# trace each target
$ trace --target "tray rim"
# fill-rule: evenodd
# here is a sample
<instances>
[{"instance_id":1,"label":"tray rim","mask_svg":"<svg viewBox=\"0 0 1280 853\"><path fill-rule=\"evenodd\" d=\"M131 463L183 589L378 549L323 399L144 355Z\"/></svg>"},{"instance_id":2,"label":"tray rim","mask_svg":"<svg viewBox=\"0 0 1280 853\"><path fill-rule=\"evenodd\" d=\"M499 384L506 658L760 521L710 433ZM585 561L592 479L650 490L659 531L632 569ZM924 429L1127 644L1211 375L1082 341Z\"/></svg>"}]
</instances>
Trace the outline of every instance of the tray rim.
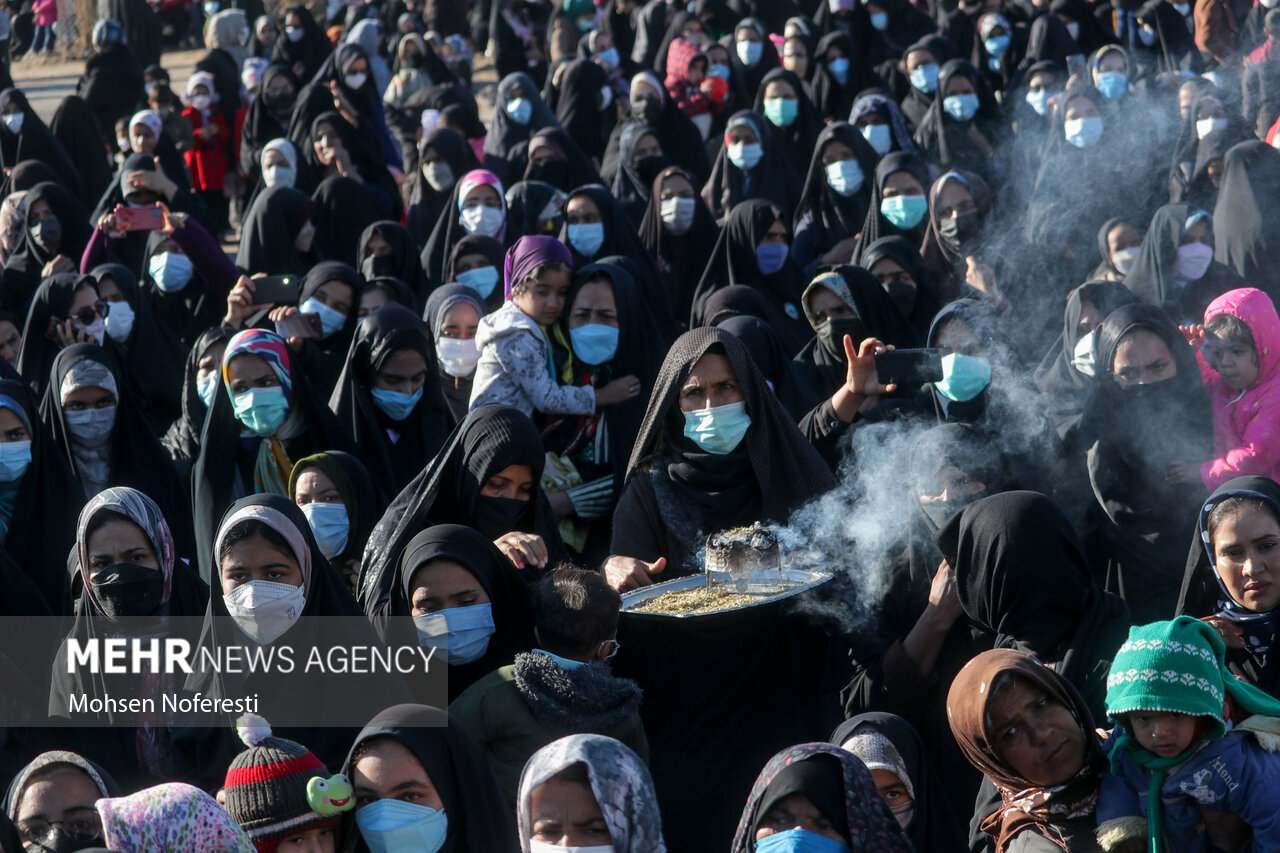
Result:
<instances>
[{"instance_id":1,"label":"tray rim","mask_svg":"<svg viewBox=\"0 0 1280 853\"><path fill-rule=\"evenodd\" d=\"M803 576L805 580L794 587L772 595L764 596L753 602L701 613L687 613L681 614L640 612L629 609L631 605L637 604L666 593L686 589L705 584L705 579L708 573L714 580L731 581L731 575L727 572L704 572L658 583L622 593L620 615L669 619L689 619L714 616L741 611L789 598L812 589L833 578L834 574L826 571L792 568L783 568L783 574L800 580L796 575Z\"/></svg>"}]
</instances>

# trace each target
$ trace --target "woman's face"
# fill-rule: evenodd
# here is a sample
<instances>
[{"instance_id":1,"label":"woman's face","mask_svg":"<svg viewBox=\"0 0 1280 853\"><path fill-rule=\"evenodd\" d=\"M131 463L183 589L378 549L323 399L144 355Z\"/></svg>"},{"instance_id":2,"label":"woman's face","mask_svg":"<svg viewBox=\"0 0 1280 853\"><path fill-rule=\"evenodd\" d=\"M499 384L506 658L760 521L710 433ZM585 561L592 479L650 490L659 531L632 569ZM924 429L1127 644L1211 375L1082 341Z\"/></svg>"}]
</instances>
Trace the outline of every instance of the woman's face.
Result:
<instances>
[{"instance_id":1,"label":"woman's face","mask_svg":"<svg viewBox=\"0 0 1280 853\"><path fill-rule=\"evenodd\" d=\"M357 316L363 318L373 313L383 305L388 303L390 300L385 291L380 287L374 286L366 289L362 292L359 306Z\"/></svg>"},{"instance_id":2,"label":"woman's face","mask_svg":"<svg viewBox=\"0 0 1280 853\"><path fill-rule=\"evenodd\" d=\"M303 586L303 577L299 563L293 554L283 552L261 535L240 541L231 548L220 564L220 576L223 595L227 595L238 586L255 580L275 582L299 587Z\"/></svg>"},{"instance_id":3,"label":"woman's face","mask_svg":"<svg viewBox=\"0 0 1280 853\"><path fill-rule=\"evenodd\" d=\"M531 840L558 847L590 848L611 846L613 840L599 804L592 791L580 783L559 778L552 778L533 789L530 795L530 810Z\"/></svg>"},{"instance_id":4,"label":"woman's face","mask_svg":"<svg viewBox=\"0 0 1280 853\"><path fill-rule=\"evenodd\" d=\"M329 476L317 466L308 466L299 476L295 486L294 500L299 507L314 503L328 503L345 504L340 492Z\"/></svg>"},{"instance_id":5,"label":"woman's face","mask_svg":"<svg viewBox=\"0 0 1280 853\"><path fill-rule=\"evenodd\" d=\"M1188 245L1194 243L1199 243L1213 248L1213 241L1211 227L1207 218L1201 218L1188 230L1184 234L1179 245Z\"/></svg>"},{"instance_id":6,"label":"woman's face","mask_svg":"<svg viewBox=\"0 0 1280 853\"><path fill-rule=\"evenodd\" d=\"M115 564L129 563L159 571L161 567L151 542L141 528L135 523L121 516L105 522L90 534L86 543L89 574L91 578L103 569Z\"/></svg>"},{"instance_id":7,"label":"woman's face","mask_svg":"<svg viewBox=\"0 0 1280 853\"><path fill-rule=\"evenodd\" d=\"M906 65L908 74L916 70L920 66L932 64L937 64L937 60L930 50L923 49L919 49L909 52L906 58Z\"/></svg>"},{"instance_id":8,"label":"woman's face","mask_svg":"<svg viewBox=\"0 0 1280 853\"><path fill-rule=\"evenodd\" d=\"M1085 753L1085 735L1069 708L1030 682L1016 678L1006 690L988 702L986 713L990 722L989 737L997 756L1020 777L1035 787L1051 787L1066 783L1079 773L1084 765Z\"/></svg>"},{"instance_id":9,"label":"woman's face","mask_svg":"<svg viewBox=\"0 0 1280 853\"><path fill-rule=\"evenodd\" d=\"M837 140L831 140L824 147L822 153L821 160L824 167L832 165L834 163L856 159L856 155L852 148L844 143Z\"/></svg>"},{"instance_id":10,"label":"woman's face","mask_svg":"<svg viewBox=\"0 0 1280 853\"><path fill-rule=\"evenodd\" d=\"M778 244L785 245L789 243L787 229L785 224L781 219L777 219L766 232L761 240L759 245L774 245Z\"/></svg>"},{"instance_id":11,"label":"woman's face","mask_svg":"<svg viewBox=\"0 0 1280 853\"><path fill-rule=\"evenodd\" d=\"M586 194L572 196L568 201L565 208L567 223L572 225L601 223L602 219L600 210L594 199Z\"/></svg>"},{"instance_id":12,"label":"woman's face","mask_svg":"<svg viewBox=\"0 0 1280 853\"><path fill-rule=\"evenodd\" d=\"M667 200L673 198L694 198L694 191L692 185L682 174L672 174L663 179L660 191L660 200Z\"/></svg>"},{"instance_id":13,"label":"woman's face","mask_svg":"<svg viewBox=\"0 0 1280 853\"><path fill-rule=\"evenodd\" d=\"M1081 311L1080 318L1076 330L1076 341L1093 331L1105 318L1101 311L1092 300L1082 299L1080 303Z\"/></svg>"},{"instance_id":14,"label":"woman's face","mask_svg":"<svg viewBox=\"0 0 1280 853\"><path fill-rule=\"evenodd\" d=\"M919 503L939 503L979 494L986 490L986 483L951 465L943 465L939 470L931 488L924 489L918 495Z\"/></svg>"},{"instance_id":15,"label":"woman's face","mask_svg":"<svg viewBox=\"0 0 1280 853\"><path fill-rule=\"evenodd\" d=\"M10 365L16 364L21 344L21 336L20 331L15 324L8 320L0 320L0 358Z\"/></svg>"},{"instance_id":16,"label":"woman's face","mask_svg":"<svg viewBox=\"0 0 1280 853\"><path fill-rule=\"evenodd\" d=\"M414 754L399 742L388 738L383 738L366 750L353 767L352 778L357 810L379 799L396 799L438 810L444 809L444 804L429 774Z\"/></svg>"},{"instance_id":17,"label":"woman's face","mask_svg":"<svg viewBox=\"0 0 1280 853\"><path fill-rule=\"evenodd\" d=\"M847 845L849 840L841 836L826 816L803 794L794 793L775 803L763 817L755 833L755 841L759 842L772 835L793 830L804 830Z\"/></svg>"},{"instance_id":18,"label":"woman's face","mask_svg":"<svg viewBox=\"0 0 1280 853\"><path fill-rule=\"evenodd\" d=\"M775 79L768 84L765 88L764 99L796 99L797 95L794 89L790 83L784 79Z\"/></svg>"},{"instance_id":19,"label":"woman's face","mask_svg":"<svg viewBox=\"0 0 1280 853\"><path fill-rule=\"evenodd\" d=\"M539 144L531 153L529 159L531 164L535 166L544 166L550 163L560 161L565 161L566 159L561 153L549 144Z\"/></svg>"},{"instance_id":20,"label":"woman's face","mask_svg":"<svg viewBox=\"0 0 1280 853\"><path fill-rule=\"evenodd\" d=\"M953 95L972 94L976 93L972 82L962 74L953 74L947 82L944 93L944 97Z\"/></svg>"},{"instance_id":21,"label":"woman's face","mask_svg":"<svg viewBox=\"0 0 1280 853\"><path fill-rule=\"evenodd\" d=\"M466 195L463 204L463 209L481 206L499 209L502 207L502 201L496 189L492 185L482 184L470 189Z\"/></svg>"},{"instance_id":22,"label":"woman's face","mask_svg":"<svg viewBox=\"0 0 1280 853\"><path fill-rule=\"evenodd\" d=\"M529 465L513 464L490 476L481 489L480 494L485 497L514 499L527 501L531 497L534 485L533 470Z\"/></svg>"},{"instance_id":23,"label":"woman's face","mask_svg":"<svg viewBox=\"0 0 1280 853\"><path fill-rule=\"evenodd\" d=\"M494 265L484 254L474 253L476 254L467 254L460 257L455 264L455 275L470 271L476 269Z\"/></svg>"},{"instance_id":24,"label":"woman's face","mask_svg":"<svg viewBox=\"0 0 1280 853\"><path fill-rule=\"evenodd\" d=\"M680 391L680 406L682 411L694 411L711 407L717 407L739 402L745 399L735 373L727 357L717 353L706 353L692 366L689 376Z\"/></svg>"},{"instance_id":25,"label":"woman's face","mask_svg":"<svg viewBox=\"0 0 1280 853\"><path fill-rule=\"evenodd\" d=\"M633 155L633 161L636 162L640 161L647 157L660 156L664 153L660 142L657 136L650 133L646 133L641 136L634 146Z\"/></svg>"},{"instance_id":26,"label":"woman's face","mask_svg":"<svg viewBox=\"0 0 1280 853\"><path fill-rule=\"evenodd\" d=\"M909 285L915 289L916 285L914 280L906 270L892 258L884 257L875 262L870 270L883 287L887 287L891 283L900 283Z\"/></svg>"},{"instance_id":27,"label":"woman's face","mask_svg":"<svg viewBox=\"0 0 1280 853\"><path fill-rule=\"evenodd\" d=\"M226 347L226 341L219 341L208 348L199 360L197 371L197 380L202 380L211 374L220 374L221 364Z\"/></svg>"},{"instance_id":28,"label":"woman's face","mask_svg":"<svg viewBox=\"0 0 1280 853\"><path fill-rule=\"evenodd\" d=\"M315 128L313 144L317 157L323 162L330 162L332 152L342 149L344 146L340 135L332 124L328 122L321 122Z\"/></svg>"},{"instance_id":29,"label":"woman's face","mask_svg":"<svg viewBox=\"0 0 1280 853\"><path fill-rule=\"evenodd\" d=\"M878 791L887 804L891 807L911 802L913 799L904 782L899 776L891 771L882 769L875 769L870 771L876 784Z\"/></svg>"},{"instance_id":30,"label":"woman's face","mask_svg":"<svg viewBox=\"0 0 1280 853\"><path fill-rule=\"evenodd\" d=\"M31 439L30 431L23 425L22 420L17 414L7 408L0 408L0 443L27 441Z\"/></svg>"},{"instance_id":31,"label":"woman's face","mask_svg":"<svg viewBox=\"0 0 1280 853\"><path fill-rule=\"evenodd\" d=\"M944 322L938 331L936 346L946 353L958 353L971 356L979 356L983 354L982 344L975 331L969 322L960 317L954 317Z\"/></svg>"},{"instance_id":32,"label":"woman's face","mask_svg":"<svg viewBox=\"0 0 1280 853\"><path fill-rule=\"evenodd\" d=\"M1038 92L1047 90L1051 92L1055 90L1058 86L1057 75L1049 71L1040 71L1032 75L1029 80L1028 87L1031 92Z\"/></svg>"},{"instance_id":33,"label":"woman's face","mask_svg":"<svg viewBox=\"0 0 1280 853\"><path fill-rule=\"evenodd\" d=\"M440 337L464 340L475 338L480 320L480 315L474 307L467 303L458 303L446 311L440 329Z\"/></svg>"},{"instance_id":34,"label":"woman's face","mask_svg":"<svg viewBox=\"0 0 1280 853\"><path fill-rule=\"evenodd\" d=\"M936 204L936 210L937 218L941 221L949 218L978 212L977 204L970 190L958 181L948 179L937 193Z\"/></svg>"},{"instance_id":35,"label":"woman's face","mask_svg":"<svg viewBox=\"0 0 1280 853\"><path fill-rule=\"evenodd\" d=\"M434 559L416 570L411 579L411 616L416 617L448 609L485 604L491 601L483 586L472 572L460 563L446 559Z\"/></svg>"},{"instance_id":36,"label":"woman's face","mask_svg":"<svg viewBox=\"0 0 1280 853\"><path fill-rule=\"evenodd\" d=\"M51 849L58 841L69 841L54 829L53 824L57 824L62 830L87 838L99 838L102 833L101 820L94 806L101 793L89 775L77 767L61 766L42 774L24 788L13 819L27 850ZM47 849L39 842L45 842L51 846Z\"/></svg>"},{"instance_id":37,"label":"woman's face","mask_svg":"<svg viewBox=\"0 0 1280 853\"><path fill-rule=\"evenodd\" d=\"M75 412L109 408L118 404L115 395L109 390L94 386L87 386L78 388L66 394L62 401L64 412Z\"/></svg>"},{"instance_id":38,"label":"woman's face","mask_svg":"<svg viewBox=\"0 0 1280 853\"><path fill-rule=\"evenodd\" d=\"M882 193L883 198L899 196L924 196L925 188L911 171L899 170L891 173L885 177Z\"/></svg>"},{"instance_id":39,"label":"woman's face","mask_svg":"<svg viewBox=\"0 0 1280 853\"><path fill-rule=\"evenodd\" d=\"M113 278L105 276L98 281L97 288L100 299L105 302L112 303L125 301L125 297Z\"/></svg>"},{"instance_id":40,"label":"woman's face","mask_svg":"<svg viewBox=\"0 0 1280 853\"><path fill-rule=\"evenodd\" d=\"M1110 51L1098 62L1098 73L1111 72L1126 72L1126 62L1122 54L1118 51Z\"/></svg>"},{"instance_id":41,"label":"woman's face","mask_svg":"<svg viewBox=\"0 0 1280 853\"><path fill-rule=\"evenodd\" d=\"M269 363L261 357L250 353L234 356L228 366L227 373L227 384L232 394L240 394L254 388L280 387L279 379Z\"/></svg>"},{"instance_id":42,"label":"woman's face","mask_svg":"<svg viewBox=\"0 0 1280 853\"><path fill-rule=\"evenodd\" d=\"M804 42L797 38L791 38L785 42L782 55L782 66L803 79L807 75L808 55Z\"/></svg>"},{"instance_id":43,"label":"woman's face","mask_svg":"<svg viewBox=\"0 0 1280 853\"><path fill-rule=\"evenodd\" d=\"M150 127L141 123L136 123L130 127L129 136L133 152L145 154L152 154L157 144L157 139Z\"/></svg>"},{"instance_id":44,"label":"woman's face","mask_svg":"<svg viewBox=\"0 0 1280 853\"><path fill-rule=\"evenodd\" d=\"M853 308L834 292L826 287L819 287L809 299L810 321L815 327L829 320L856 319L857 315Z\"/></svg>"},{"instance_id":45,"label":"woman's face","mask_svg":"<svg viewBox=\"0 0 1280 853\"><path fill-rule=\"evenodd\" d=\"M1127 223L1120 223L1112 228L1107 235L1108 251L1113 256L1118 252L1126 248L1139 247L1142 241L1141 236L1135 227Z\"/></svg>"},{"instance_id":46,"label":"woman's face","mask_svg":"<svg viewBox=\"0 0 1280 853\"><path fill-rule=\"evenodd\" d=\"M543 270L536 278L525 285L518 296L512 297L518 308L541 325L551 325L558 319L563 308L570 282L569 273L561 270Z\"/></svg>"},{"instance_id":47,"label":"woman's face","mask_svg":"<svg viewBox=\"0 0 1280 853\"><path fill-rule=\"evenodd\" d=\"M342 281L332 280L320 285L312 295L319 302L344 315L349 316L354 298L354 290L350 285Z\"/></svg>"},{"instance_id":48,"label":"woman's face","mask_svg":"<svg viewBox=\"0 0 1280 853\"><path fill-rule=\"evenodd\" d=\"M374 231L365 245L365 257L373 256L378 257L391 254L392 250L391 244L378 231Z\"/></svg>"},{"instance_id":49,"label":"woman's face","mask_svg":"<svg viewBox=\"0 0 1280 853\"><path fill-rule=\"evenodd\" d=\"M738 125L729 130L729 144L752 144L760 141L756 133L751 127L744 125Z\"/></svg>"},{"instance_id":50,"label":"woman's face","mask_svg":"<svg viewBox=\"0 0 1280 853\"><path fill-rule=\"evenodd\" d=\"M610 326L615 328L619 326L615 296L612 284L607 280L596 280L587 283L580 288L570 309L568 321L569 328L574 329L590 324Z\"/></svg>"},{"instance_id":51,"label":"woman's face","mask_svg":"<svg viewBox=\"0 0 1280 853\"><path fill-rule=\"evenodd\" d=\"M1154 384L1175 377L1177 373L1177 365L1165 341L1158 335L1146 329L1138 329L1124 336L1117 347L1112 370L1114 380L1121 385L1130 386Z\"/></svg>"},{"instance_id":52,"label":"woman's face","mask_svg":"<svg viewBox=\"0 0 1280 853\"><path fill-rule=\"evenodd\" d=\"M1258 612L1268 611L1280 605L1280 524L1271 512L1252 506L1246 506L1225 518L1216 528L1213 538L1216 568L1228 592L1237 603L1251 611Z\"/></svg>"},{"instance_id":53,"label":"woman's face","mask_svg":"<svg viewBox=\"0 0 1280 853\"><path fill-rule=\"evenodd\" d=\"M98 292L95 285L87 282L74 292L68 315L73 318L73 328L83 329L97 321L98 316L96 307L99 300ZM86 312L92 312L94 316L89 323L85 323L83 318L89 316Z\"/></svg>"},{"instance_id":54,"label":"woman's face","mask_svg":"<svg viewBox=\"0 0 1280 853\"><path fill-rule=\"evenodd\" d=\"M381 389L411 395L418 391L424 386L427 373L427 361L420 351L409 349L402 349L391 354L385 361L375 377L374 386Z\"/></svg>"},{"instance_id":55,"label":"woman's face","mask_svg":"<svg viewBox=\"0 0 1280 853\"><path fill-rule=\"evenodd\" d=\"M1096 105L1092 99L1083 97L1078 97L1070 100L1065 111L1064 116L1065 120L1080 119L1088 117L1098 116L1099 112Z\"/></svg>"},{"instance_id":56,"label":"woman's face","mask_svg":"<svg viewBox=\"0 0 1280 853\"><path fill-rule=\"evenodd\" d=\"M57 218L46 198L41 197L37 199L28 206L27 213L27 219L28 223L33 223L46 218Z\"/></svg>"}]
</instances>

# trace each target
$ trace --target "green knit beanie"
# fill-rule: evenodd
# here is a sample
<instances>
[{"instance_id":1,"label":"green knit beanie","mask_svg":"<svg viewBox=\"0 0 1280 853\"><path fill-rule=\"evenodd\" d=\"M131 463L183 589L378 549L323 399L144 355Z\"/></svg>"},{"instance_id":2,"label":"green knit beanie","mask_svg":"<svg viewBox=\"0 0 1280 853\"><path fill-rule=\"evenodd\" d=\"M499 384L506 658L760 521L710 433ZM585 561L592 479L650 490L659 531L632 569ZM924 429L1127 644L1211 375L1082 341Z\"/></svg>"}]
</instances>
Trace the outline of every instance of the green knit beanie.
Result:
<instances>
[{"instance_id":1,"label":"green knit beanie","mask_svg":"<svg viewBox=\"0 0 1280 853\"><path fill-rule=\"evenodd\" d=\"M1207 717L1213 722L1206 734L1212 739L1220 738L1226 730L1223 715L1225 695L1224 675L1223 658L1226 646L1210 625L1183 615L1173 620L1132 627L1126 640L1113 659L1107 685L1106 705L1108 716L1113 720L1132 711L1157 711Z\"/></svg>"}]
</instances>

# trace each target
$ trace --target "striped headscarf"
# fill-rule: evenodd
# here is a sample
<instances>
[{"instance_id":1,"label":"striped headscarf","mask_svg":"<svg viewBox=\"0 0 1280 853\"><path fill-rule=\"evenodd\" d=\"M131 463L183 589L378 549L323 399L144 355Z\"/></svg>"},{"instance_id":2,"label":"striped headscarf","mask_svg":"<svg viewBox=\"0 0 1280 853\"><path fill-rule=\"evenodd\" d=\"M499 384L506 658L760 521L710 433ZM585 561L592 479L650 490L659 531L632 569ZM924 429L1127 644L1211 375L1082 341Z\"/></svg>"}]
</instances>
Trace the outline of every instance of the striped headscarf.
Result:
<instances>
[{"instance_id":1,"label":"striped headscarf","mask_svg":"<svg viewBox=\"0 0 1280 853\"><path fill-rule=\"evenodd\" d=\"M293 401L290 357L287 345L280 337L269 331L258 329L247 329L235 335L229 342L222 361L222 375L224 387L233 404L235 395L231 392L229 368L231 361L238 356L250 354L263 358L271 367L281 385L286 400L291 406ZM279 439L273 435L262 439L255 464L254 481L255 491L288 497L288 485L292 464Z\"/></svg>"},{"instance_id":2,"label":"striped headscarf","mask_svg":"<svg viewBox=\"0 0 1280 853\"><path fill-rule=\"evenodd\" d=\"M89 578L88 531L90 524L102 512L114 513L136 524L148 539L156 555L164 580L162 602L169 602L176 554L173 536L160 508L150 497L135 489L124 487L111 487L97 494L82 508L77 526L76 546L85 594L93 605L99 610Z\"/></svg>"}]
</instances>

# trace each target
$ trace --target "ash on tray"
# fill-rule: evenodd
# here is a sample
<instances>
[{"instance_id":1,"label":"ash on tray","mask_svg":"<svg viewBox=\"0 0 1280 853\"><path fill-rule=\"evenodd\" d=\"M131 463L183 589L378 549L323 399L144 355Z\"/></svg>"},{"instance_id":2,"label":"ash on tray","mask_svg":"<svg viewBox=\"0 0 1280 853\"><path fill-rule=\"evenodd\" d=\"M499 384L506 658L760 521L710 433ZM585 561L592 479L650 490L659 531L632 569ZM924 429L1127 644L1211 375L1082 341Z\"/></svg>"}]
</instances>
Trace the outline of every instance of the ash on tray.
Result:
<instances>
[{"instance_id":1,"label":"ash on tray","mask_svg":"<svg viewBox=\"0 0 1280 853\"><path fill-rule=\"evenodd\" d=\"M747 592L746 587L772 583L776 578L764 576L776 574L777 590L783 587L781 551L778 539L774 532L757 521L752 526L736 528L712 534L707 539L704 557L704 569L709 578L712 572L727 573L741 592Z\"/></svg>"}]
</instances>

